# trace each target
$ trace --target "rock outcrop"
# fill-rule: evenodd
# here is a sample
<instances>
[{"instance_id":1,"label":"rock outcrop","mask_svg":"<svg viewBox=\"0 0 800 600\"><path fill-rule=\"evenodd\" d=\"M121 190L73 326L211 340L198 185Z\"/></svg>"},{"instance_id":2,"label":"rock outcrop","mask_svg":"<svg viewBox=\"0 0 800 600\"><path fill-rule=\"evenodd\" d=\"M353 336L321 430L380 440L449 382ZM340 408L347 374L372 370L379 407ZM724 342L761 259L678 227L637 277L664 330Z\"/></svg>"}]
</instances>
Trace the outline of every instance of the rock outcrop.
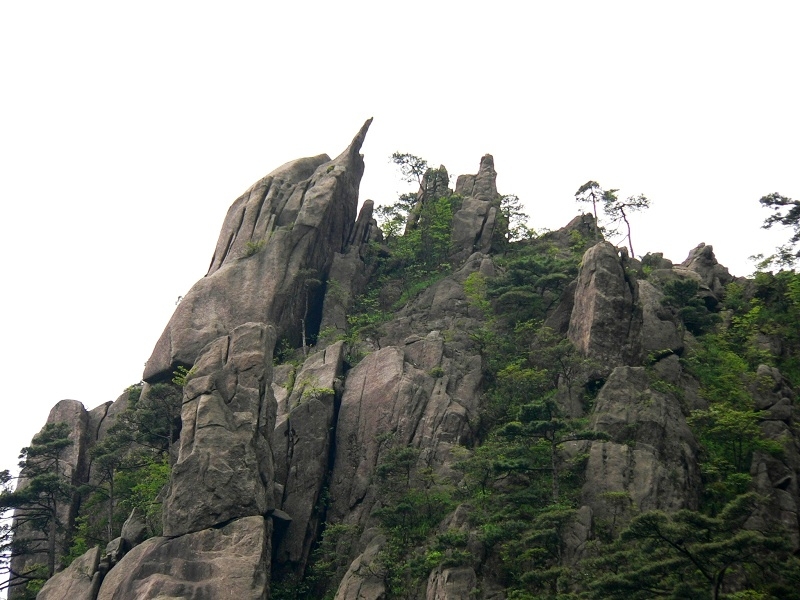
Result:
<instances>
[{"instance_id":1,"label":"rock outcrop","mask_svg":"<svg viewBox=\"0 0 800 600\"><path fill-rule=\"evenodd\" d=\"M154 537L143 514L135 509L111 543L93 548L47 582L39 598L90 600L264 599L291 595L292 585L322 586L338 600L383 600L399 585L387 573L404 558L383 519L393 500L379 484L387 462L399 451L410 457L402 485L412 486L412 474L425 473L426 493L443 491L442 511L410 551L425 559L414 563L416 581L404 593L428 600L505 599L506 565L490 519L480 526L479 501L462 501L474 482L465 457L486 458L484 485L498 493L521 488L520 505L547 503L559 523L558 568L573 567L603 534L611 538L633 515L650 510L698 509L702 495L701 448L686 420L692 411L710 406L699 380L683 367L693 339L684 330L678 308L664 305L664 283L687 278L712 311L732 278L704 243L695 248L681 266L651 254L640 263L601 238L592 215L580 215L562 229L519 244L540 280L550 275L557 284L547 289L523 282L518 297L534 303L549 330L533 330L533 321L497 323L508 315L493 314L492 278L513 269L494 257L502 216L492 155L483 156L477 174L459 176L454 190L463 200L452 219L448 269L424 273L424 286L404 273L390 290L375 288L399 264L373 216L374 203L368 199L357 214L358 188L365 164L359 152L370 124L368 120L341 156L320 155L289 162L250 187L228 210L208 271L179 304L146 365L143 384L88 412L77 401L61 401L47 422L68 422L72 444L64 456L62 471L75 486L101 481L90 454L129 406L135 406L179 367L191 368L182 383L180 439L168 454L172 472L156 503L163 503L163 533ZM795 393L778 369L762 364L749 391L763 438L782 446L782 452L755 451L751 466L753 489L769 499L750 517L750 527L784 526L795 551L800 545L800 460ZM426 173L416 205L454 194L445 167ZM521 441L538 447L522 458L516 436L529 435L528 425L552 432L571 417L582 419L573 439L531 435ZM474 449L493 436L508 434L509 456L483 457ZM350 319L366 291L381 313L363 315L369 326L357 330ZM492 403L504 404L507 431L495 427ZM535 518L520 511L508 532L524 531ZM82 499L78 493L62 517L71 528ZM577 501L574 511L547 501L568 496ZM486 347L509 356L504 373ZM500 336L528 332L515 347ZM491 388L504 375L518 387ZM549 264L569 264L564 273L546 272ZM411 213L408 228L420 226ZM326 535L346 531L342 539Z\"/></svg>"},{"instance_id":2,"label":"rock outcrop","mask_svg":"<svg viewBox=\"0 0 800 600\"><path fill-rule=\"evenodd\" d=\"M496 182L497 173L494 168L494 158L488 154L481 158L478 174L472 175L461 175L457 178L455 193L463 197L461 208L453 216L452 243L456 253L453 260L462 261L476 251L487 253L492 247L494 233L500 206L501 196L497 193Z\"/></svg>"},{"instance_id":3,"label":"rock outcrop","mask_svg":"<svg viewBox=\"0 0 800 600\"><path fill-rule=\"evenodd\" d=\"M152 538L139 545L126 555L123 561L109 572L99 589L98 600L159 599L187 599L206 598L238 600L265 600L269 597L270 521L258 515L235 520L219 528L211 528L172 539L163 537Z\"/></svg>"},{"instance_id":4,"label":"rock outcrop","mask_svg":"<svg viewBox=\"0 0 800 600\"><path fill-rule=\"evenodd\" d=\"M247 322L265 322L275 326L277 338L288 336L299 344L299 324L306 321L311 329L315 320L319 324L319 315L306 314L304 297L312 293L304 283L310 278L325 282L335 254L344 252L355 224L358 200L358 188L364 167L363 158L358 154L372 120L368 120L345 151L332 161L323 155L291 162L259 181L235 202L228 213L207 275L193 286L178 306L146 365L144 379L150 382L169 378L178 365L193 365L205 345Z\"/></svg>"},{"instance_id":5,"label":"rock outcrop","mask_svg":"<svg viewBox=\"0 0 800 600\"><path fill-rule=\"evenodd\" d=\"M595 361L602 371L614 366L639 364L641 358L641 338L642 316L639 298L638 282L626 270L627 253L620 255L617 249L608 242L601 242L586 251L578 278L567 336L582 353Z\"/></svg>"},{"instance_id":6,"label":"rock outcrop","mask_svg":"<svg viewBox=\"0 0 800 600\"><path fill-rule=\"evenodd\" d=\"M700 487L700 471L697 463L698 445L689 429L678 398L672 395L652 389L647 371L644 367L618 367L611 374L597 397L591 421L593 429L610 435L609 441L590 442L583 497L592 508L595 517L608 517L609 508L603 498L609 492L626 493L635 511L693 509L698 506Z\"/></svg>"},{"instance_id":7,"label":"rock outcrop","mask_svg":"<svg viewBox=\"0 0 800 600\"><path fill-rule=\"evenodd\" d=\"M712 292L717 299L721 299L724 294L724 286L733 281L734 278L730 275L728 269L718 263L714 254L712 246L701 243L691 251L688 257L682 262L680 266L699 275L703 284Z\"/></svg>"},{"instance_id":8,"label":"rock outcrop","mask_svg":"<svg viewBox=\"0 0 800 600\"><path fill-rule=\"evenodd\" d=\"M101 552L99 547L95 547L73 561L67 569L58 573L47 581L37 596L37 600L60 600L68 598L72 600L95 600L99 585L99 581L97 569L99 564Z\"/></svg>"},{"instance_id":9,"label":"rock outcrop","mask_svg":"<svg viewBox=\"0 0 800 600\"><path fill-rule=\"evenodd\" d=\"M277 423L273 435L273 444L276 463L276 481L281 488L280 507L291 519L276 550L277 560L284 568L302 574L319 532L320 521L323 516L322 495L328 479L333 453L334 426L338 407L337 401L343 376L344 343L339 341L309 356L293 377L291 393L278 405Z\"/></svg>"},{"instance_id":10,"label":"rock outcrop","mask_svg":"<svg viewBox=\"0 0 800 600\"><path fill-rule=\"evenodd\" d=\"M235 328L230 335L219 338L206 346L193 368L195 372L184 388L182 412L182 431L178 459L172 470L169 493L164 504L164 535L172 537L194 532L248 516L265 515L274 505L273 489L274 471L270 441L275 421L275 405L271 387L272 349L276 340L273 328L261 323L246 323Z\"/></svg>"}]
</instances>

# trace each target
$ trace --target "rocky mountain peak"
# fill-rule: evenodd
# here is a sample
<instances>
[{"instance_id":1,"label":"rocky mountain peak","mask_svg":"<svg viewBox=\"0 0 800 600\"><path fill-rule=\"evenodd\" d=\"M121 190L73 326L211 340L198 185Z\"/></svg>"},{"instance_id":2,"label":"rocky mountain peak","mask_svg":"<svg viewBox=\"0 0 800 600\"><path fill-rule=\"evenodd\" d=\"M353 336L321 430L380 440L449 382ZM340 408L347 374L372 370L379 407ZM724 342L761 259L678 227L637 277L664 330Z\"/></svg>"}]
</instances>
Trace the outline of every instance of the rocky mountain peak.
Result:
<instances>
[{"instance_id":1,"label":"rocky mountain peak","mask_svg":"<svg viewBox=\"0 0 800 600\"><path fill-rule=\"evenodd\" d=\"M72 494L57 505L59 528L46 543L31 526L17 529L31 549L12 564L19 572L49 557L75 560L48 580L37 597L50 600L195 599L199 598L389 600L400 597L445 600L499 600L506 597L613 598L645 596L627 562L670 567L657 584L707 593L697 562L723 547L727 561L741 546L764 565L796 554L800 540L800 467L796 399L789 375L800 344L782 315L769 324L769 347L761 331L741 329L767 311L766 293L745 313L757 290L726 287L733 279L708 246L700 243L680 266L654 253L639 262L604 239L592 215L579 215L561 230L515 242L506 241L493 156L482 157L476 174L459 176L453 192L444 166L426 172L404 235L382 234L370 199L358 210L358 189L365 166L360 151L371 119L338 157L323 154L291 161L262 178L231 204L207 272L181 301L147 361L143 382L90 412L73 399L56 404L47 423L65 423L66 442L57 469ZM706 538L658 546L646 528L652 525L689 537L699 522ZM721 589L728 595L757 584L739 561ZM794 282L783 275L767 290L790 315ZM135 494L150 496L130 511ZM89 531L103 543L88 549ZM732 289L734 300L720 312Z\"/></svg>"},{"instance_id":2,"label":"rocky mountain peak","mask_svg":"<svg viewBox=\"0 0 800 600\"><path fill-rule=\"evenodd\" d=\"M234 202L226 216L208 274L194 285L179 304L146 365L143 377L147 382L169 378L177 365L192 365L205 345L220 336L229 334L239 324L250 322L267 322L275 325L277 338L288 336L297 338L298 322L312 318L305 313L306 279L326 280L334 254L344 252L355 225L358 202L358 189L364 167L363 159L359 152L371 123L368 119L345 151L332 161L325 155L291 161L260 180Z\"/></svg>"}]
</instances>

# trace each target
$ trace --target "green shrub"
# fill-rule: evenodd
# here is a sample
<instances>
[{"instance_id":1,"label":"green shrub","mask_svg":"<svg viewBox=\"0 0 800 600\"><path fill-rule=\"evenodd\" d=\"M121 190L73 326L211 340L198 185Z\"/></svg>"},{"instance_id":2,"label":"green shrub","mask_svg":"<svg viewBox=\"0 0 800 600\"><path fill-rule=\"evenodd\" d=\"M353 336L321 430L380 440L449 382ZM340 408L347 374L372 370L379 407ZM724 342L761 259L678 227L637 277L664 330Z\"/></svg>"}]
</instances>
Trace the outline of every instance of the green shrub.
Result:
<instances>
[{"instance_id":1,"label":"green shrub","mask_svg":"<svg viewBox=\"0 0 800 600\"><path fill-rule=\"evenodd\" d=\"M266 246L267 241L264 239L254 241L248 241L245 246L245 257L250 257L262 251Z\"/></svg>"}]
</instances>

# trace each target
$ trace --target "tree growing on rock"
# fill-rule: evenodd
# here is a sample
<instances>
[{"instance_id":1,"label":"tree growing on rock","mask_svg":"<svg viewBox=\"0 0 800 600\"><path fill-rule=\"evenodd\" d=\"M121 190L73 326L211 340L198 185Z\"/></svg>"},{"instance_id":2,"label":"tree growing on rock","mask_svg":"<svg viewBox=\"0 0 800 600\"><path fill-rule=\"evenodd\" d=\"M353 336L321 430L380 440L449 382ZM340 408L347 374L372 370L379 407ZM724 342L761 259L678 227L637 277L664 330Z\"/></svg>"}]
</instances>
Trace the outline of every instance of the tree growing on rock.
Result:
<instances>
[{"instance_id":1,"label":"tree growing on rock","mask_svg":"<svg viewBox=\"0 0 800 600\"><path fill-rule=\"evenodd\" d=\"M612 223L624 222L627 231L626 235L631 255L631 257L635 257L632 241L631 232L631 226L628 218L630 213L640 211L650 207L650 202L648 198L642 194L635 196L630 196L625 200L620 199L616 193L620 190L614 189L603 192L602 199L604 212L610 218Z\"/></svg>"},{"instance_id":2,"label":"tree growing on rock","mask_svg":"<svg viewBox=\"0 0 800 600\"><path fill-rule=\"evenodd\" d=\"M110 433L121 438L121 443L134 443L157 452L171 454L173 445L179 437L181 426L181 402L182 394L179 384L157 383L144 390L140 385L128 387L129 404L126 410L120 414Z\"/></svg>"},{"instance_id":3,"label":"tree growing on rock","mask_svg":"<svg viewBox=\"0 0 800 600\"><path fill-rule=\"evenodd\" d=\"M524 212L524 208L521 201L517 195L512 194L501 197L500 212L505 222L505 236L506 242L511 242L530 238L534 236L533 230L527 226L530 216Z\"/></svg>"},{"instance_id":4,"label":"tree growing on rock","mask_svg":"<svg viewBox=\"0 0 800 600\"><path fill-rule=\"evenodd\" d=\"M603 190L597 182L590 180L584 184L576 191L575 196L576 200L580 203L591 203L596 224L598 222L597 205L603 198Z\"/></svg>"},{"instance_id":5,"label":"tree growing on rock","mask_svg":"<svg viewBox=\"0 0 800 600\"><path fill-rule=\"evenodd\" d=\"M2 479L5 488L0 494L0 512L12 509L16 512L12 531L6 529L5 533L15 535L16 539L9 543L12 556L45 554L45 571L48 578L56 571L57 557L63 553L64 548L59 548L59 536L65 533L69 525L65 520L66 508L72 501L76 490L72 483L65 461L66 450L74 443L69 438L70 429L67 423L48 423L32 440L31 445L22 449L19 464L24 482L11 492L7 486L10 480L7 470L3 472ZM9 583L19 585L39 576L37 568L31 568L22 573L11 573Z\"/></svg>"},{"instance_id":6,"label":"tree growing on rock","mask_svg":"<svg viewBox=\"0 0 800 600\"><path fill-rule=\"evenodd\" d=\"M651 511L635 517L623 532L613 551L605 553L601 558L586 562L583 570L590 576L588 598L631 600L656 598L712 598L733 597L725 594L728 582L735 582L737 589L769 592L768 588L776 583L767 575L784 565L790 552L786 539L777 532L763 532L747 528L745 524L756 508L759 499L752 493L739 496L727 504L716 518L689 510L682 510L670 515L660 511ZM784 591L776 594L736 596L743 598L788 598ZM747 567L755 567L751 573Z\"/></svg>"},{"instance_id":7,"label":"tree growing on rock","mask_svg":"<svg viewBox=\"0 0 800 600\"><path fill-rule=\"evenodd\" d=\"M391 157L391 161L399 167L404 180L410 183L417 182L421 188L424 175L428 169L428 165L427 161L417 156L407 153L394 152Z\"/></svg>"}]
</instances>

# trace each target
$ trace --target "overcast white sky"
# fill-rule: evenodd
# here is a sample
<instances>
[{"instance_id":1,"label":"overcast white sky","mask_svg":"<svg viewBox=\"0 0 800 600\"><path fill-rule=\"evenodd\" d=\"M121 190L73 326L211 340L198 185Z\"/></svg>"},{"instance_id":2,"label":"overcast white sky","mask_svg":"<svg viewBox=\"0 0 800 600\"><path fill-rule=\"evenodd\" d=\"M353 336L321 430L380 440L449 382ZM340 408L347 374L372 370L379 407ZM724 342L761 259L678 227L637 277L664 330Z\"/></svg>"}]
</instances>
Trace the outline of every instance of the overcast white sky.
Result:
<instances>
[{"instance_id":1,"label":"overcast white sky","mask_svg":"<svg viewBox=\"0 0 800 600\"><path fill-rule=\"evenodd\" d=\"M366 169L361 196L385 204L407 189L387 160L394 150L417 154L455 174L476 172L482 154L494 154L500 192L520 195L536 228L559 228L578 212L573 192L590 178L625 195L645 193L654 205L633 221L636 254L659 250L678 263L700 242L713 244L719 260L739 276L752 272L747 256L771 250L788 236L760 231L765 214L756 201L772 191L800 198L800 132L797 28L800 6L797 2L436 2L224 2L10 2L0 2L0 240L3 261L0 468L11 467L57 400L74 397L91 409L135 383L178 298L205 274L227 206L252 183L287 160L320 153L339 154L368 116L375 119L364 146Z\"/></svg>"}]
</instances>

